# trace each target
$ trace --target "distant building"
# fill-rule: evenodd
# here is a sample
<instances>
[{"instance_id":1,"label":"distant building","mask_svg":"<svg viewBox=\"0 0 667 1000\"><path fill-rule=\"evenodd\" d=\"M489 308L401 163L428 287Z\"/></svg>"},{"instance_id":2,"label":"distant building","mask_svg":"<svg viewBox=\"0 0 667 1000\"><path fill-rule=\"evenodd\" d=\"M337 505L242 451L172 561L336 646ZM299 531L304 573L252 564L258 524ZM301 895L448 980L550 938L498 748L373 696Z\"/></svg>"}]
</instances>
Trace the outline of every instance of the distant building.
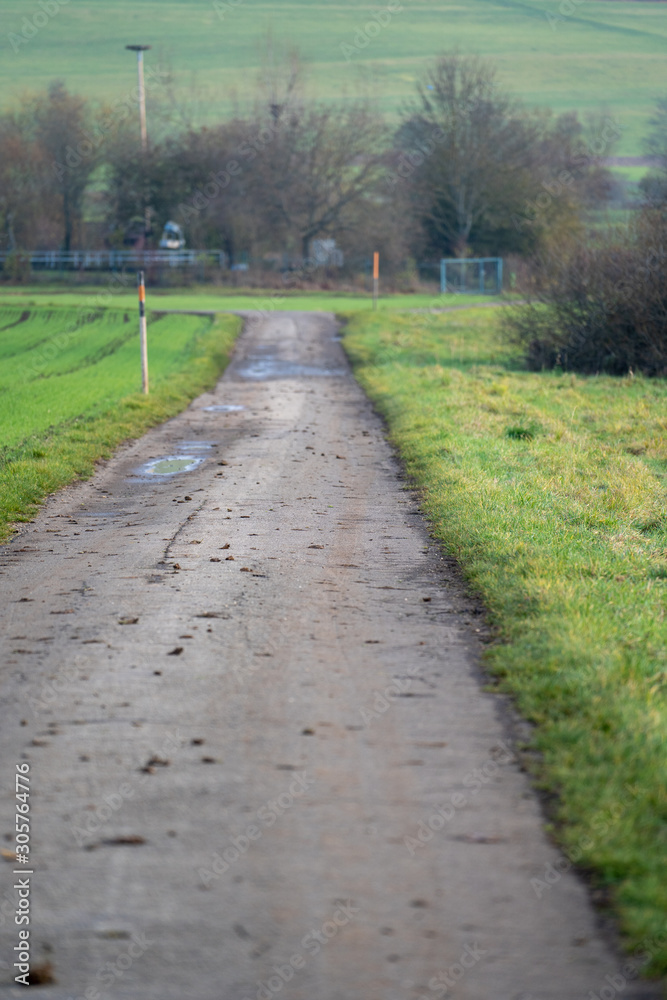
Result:
<instances>
[{"instance_id":1,"label":"distant building","mask_svg":"<svg viewBox=\"0 0 667 1000\"><path fill-rule=\"evenodd\" d=\"M335 239L316 239L311 242L310 248L311 258L317 267L342 267L344 262L344 256L342 251L337 247Z\"/></svg>"}]
</instances>

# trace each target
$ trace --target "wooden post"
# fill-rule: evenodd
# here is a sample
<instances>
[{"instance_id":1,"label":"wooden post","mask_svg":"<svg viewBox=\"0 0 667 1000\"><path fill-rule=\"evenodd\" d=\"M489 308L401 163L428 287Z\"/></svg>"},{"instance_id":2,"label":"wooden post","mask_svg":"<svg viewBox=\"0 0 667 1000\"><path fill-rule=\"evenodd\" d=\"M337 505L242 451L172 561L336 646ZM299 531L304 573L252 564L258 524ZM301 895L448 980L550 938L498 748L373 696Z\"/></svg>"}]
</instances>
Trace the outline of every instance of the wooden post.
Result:
<instances>
[{"instance_id":1,"label":"wooden post","mask_svg":"<svg viewBox=\"0 0 667 1000\"><path fill-rule=\"evenodd\" d=\"M377 309L378 292L379 284L379 252L374 252L373 259L373 309Z\"/></svg>"},{"instance_id":2,"label":"wooden post","mask_svg":"<svg viewBox=\"0 0 667 1000\"><path fill-rule=\"evenodd\" d=\"M141 360L142 378L142 390L144 394L149 394L148 371L147 338L147 326L145 310L145 294L144 271L138 271L138 280L139 312L140 336Z\"/></svg>"}]
</instances>

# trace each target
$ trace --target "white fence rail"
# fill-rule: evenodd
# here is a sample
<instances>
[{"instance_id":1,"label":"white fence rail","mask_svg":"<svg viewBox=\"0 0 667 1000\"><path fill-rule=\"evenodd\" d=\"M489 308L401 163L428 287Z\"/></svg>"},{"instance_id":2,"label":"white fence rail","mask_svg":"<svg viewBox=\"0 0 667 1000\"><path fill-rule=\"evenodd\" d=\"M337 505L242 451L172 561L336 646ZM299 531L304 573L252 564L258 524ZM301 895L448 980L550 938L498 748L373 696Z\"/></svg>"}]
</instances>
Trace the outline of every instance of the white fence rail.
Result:
<instances>
[{"instance_id":1,"label":"white fence rail","mask_svg":"<svg viewBox=\"0 0 667 1000\"><path fill-rule=\"evenodd\" d=\"M83 251L37 251L27 252L19 251L14 254L0 251L0 267L4 268L7 259L18 256L25 260L29 259L32 268L62 270L115 270L130 267L144 268L154 265L177 267L191 267L204 264L224 267L226 262L226 253L218 250L192 250L121 251L117 250Z\"/></svg>"}]
</instances>

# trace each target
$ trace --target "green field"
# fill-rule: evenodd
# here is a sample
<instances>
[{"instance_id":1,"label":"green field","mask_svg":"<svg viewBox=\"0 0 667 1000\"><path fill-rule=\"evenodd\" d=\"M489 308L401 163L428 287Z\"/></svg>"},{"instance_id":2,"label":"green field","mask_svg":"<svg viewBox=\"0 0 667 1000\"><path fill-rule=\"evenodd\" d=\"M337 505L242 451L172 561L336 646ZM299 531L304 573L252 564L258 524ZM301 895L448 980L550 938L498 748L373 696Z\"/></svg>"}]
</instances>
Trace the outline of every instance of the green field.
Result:
<instances>
[{"instance_id":1,"label":"green field","mask_svg":"<svg viewBox=\"0 0 667 1000\"><path fill-rule=\"evenodd\" d=\"M271 311L280 310L344 312L372 309L372 297L368 294L358 294L310 292L289 292L278 290L241 290L237 291L195 290L164 291L147 289L147 307L155 311L168 310L187 310L236 311L252 310ZM75 289L67 288L4 288L0 287L0 304L32 307L53 305L79 307L83 304L94 307L99 297L105 295L105 288L93 287ZM491 295L427 294L388 294L379 296L378 307L382 310L440 309L500 301ZM113 292L114 308L137 309L136 291Z\"/></svg>"},{"instance_id":2,"label":"green field","mask_svg":"<svg viewBox=\"0 0 667 1000\"><path fill-rule=\"evenodd\" d=\"M11 534L13 523L31 518L45 495L75 479L91 474L96 460L111 454L115 446L182 410L194 396L213 384L224 368L240 321L233 315L204 316L163 314L163 310L231 311L260 310L372 311L372 300L368 295L294 294L255 290L232 294L196 291L148 292L150 395L148 399L139 394L140 380L136 291L132 288L109 294L107 287L81 287L75 291L43 287L0 290L0 541ZM406 295L380 298L379 309L448 308L493 301L490 296Z\"/></svg>"},{"instance_id":3,"label":"green field","mask_svg":"<svg viewBox=\"0 0 667 1000\"><path fill-rule=\"evenodd\" d=\"M487 647L486 665L495 685L515 696L520 713L537 725L526 764L550 795L553 832L565 852L598 888L597 896L618 913L628 948L652 953L645 972L667 974L667 868L667 626L664 619L667 582L667 384L661 380L528 373L499 339L497 312L473 310L444 316L361 315L352 316L344 342L361 383L387 421L390 435L421 494L434 537L457 559L473 591L482 597L498 640ZM558 885L532 885L526 875L526 892L558 893Z\"/></svg>"},{"instance_id":4,"label":"green field","mask_svg":"<svg viewBox=\"0 0 667 1000\"><path fill-rule=\"evenodd\" d=\"M120 309L91 311L62 308L25 309L0 305L0 538L7 538L13 522L28 519L45 496L73 479L90 475L97 460L110 455L118 444L181 411L196 395L213 385L224 367L240 323L236 317L169 316L149 321L149 358L151 389L149 397L142 396L136 317Z\"/></svg>"},{"instance_id":5,"label":"green field","mask_svg":"<svg viewBox=\"0 0 667 1000\"><path fill-rule=\"evenodd\" d=\"M638 154L653 100L665 91L664 62L667 22L664 3L584 0L571 15L558 20L560 0L468 0L462 2L402 0L401 8L374 37L358 36L380 5L344 0L333 2L303 0L283 3L248 0L219 0L218 11L209 0L70 0L23 44L10 41L40 9L32 0L3 0L3 57L0 61L0 83L4 105L23 90L44 88L54 76L64 78L73 91L97 99L123 99L135 85L135 57L123 48L128 41L153 44L145 66L171 65L180 92L196 120L210 120L249 107L260 62L261 40L270 29L277 39L299 47L307 63L311 93L325 99L350 95L360 86L386 111L394 115L413 91L414 83L429 57L452 47L494 58L498 63L502 82L531 104L549 105L559 112L573 108L581 114L605 107L624 128L617 153ZM159 82L148 86L149 120L167 89ZM341 46L355 46L355 35L362 45L346 55Z\"/></svg>"}]
</instances>

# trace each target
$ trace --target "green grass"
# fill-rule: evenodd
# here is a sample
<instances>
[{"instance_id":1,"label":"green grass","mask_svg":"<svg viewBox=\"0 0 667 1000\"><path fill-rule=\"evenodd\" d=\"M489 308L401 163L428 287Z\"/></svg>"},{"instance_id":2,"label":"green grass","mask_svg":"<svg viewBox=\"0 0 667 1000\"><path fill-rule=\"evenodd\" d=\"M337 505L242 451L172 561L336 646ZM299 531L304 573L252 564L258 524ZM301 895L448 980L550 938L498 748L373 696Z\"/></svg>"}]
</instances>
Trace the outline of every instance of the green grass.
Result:
<instances>
[{"instance_id":1,"label":"green grass","mask_svg":"<svg viewBox=\"0 0 667 1000\"><path fill-rule=\"evenodd\" d=\"M0 540L10 536L13 522L31 519L43 497L75 479L90 476L97 460L110 455L118 444L179 412L199 393L213 385L224 367L240 324L235 317L170 316L148 320L150 396L142 396L136 315L117 309L91 311L55 307L25 309L0 305Z\"/></svg>"},{"instance_id":2,"label":"green grass","mask_svg":"<svg viewBox=\"0 0 667 1000\"><path fill-rule=\"evenodd\" d=\"M629 181L634 184L638 184L650 171L646 166L615 166L610 168L612 175L621 180Z\"/></svg>"},{"instance_id":3,"label":"green grass","mask_svg":"<svg viewBox=\"0 0 667 1000\"><path fill-rule=\"evenodd\" d=\"M270 311L281 310L347 312L358 310L369 311L373 308L371 294L352 294L251 289L231 290L225 289L213 290L206 288L172 291L147 289L147 304L155 310L210 310L214 311L261 310ZM105 288L82 287L74 291L70 288L37 286L30 288L0 286L0 305L55 305L76 307L82 304L94 305L98 295L105 295ZM381 310L422 309L439 309L499 301L495 296L485 295L435 294L389 294L380 296L378 305ZM113 301L115 307L136 311L137 303L136 290L114 292Z\"/></svg>"},{"instance_id":4,"label":"green grass","mask_svg":"<svg viewBox=\"0 0 667 1000\"><path fill-rule=\"evenodd\" d=\"M663 66L667 25L662 4L587 0L570 16L551 25L546 15L558 15L559 0L405 0L388 25L347 61L341 45L351 45L373 14L374 4L347 0L333 2L242 0L220 19L211 0L78 0L66 5L15 52L8 36L21 30L24 17L32 17L40 9L21 0L3 0L3 57L0 61L0 82L3 104L24 89L44 88L54 77L63 77L74 92L100 99L123 99L135 85L135 58L123 46L132 40L154 45L146 60L147 70L161 59L173 66L185 100L194 83L189 106L197 120L217 119L249 106L260 60L261 39L269 28L289 45L298 45L308 63L310 91L324 100L352 94L359 83L392 116L404 103L429 57L452 47L490 57L499 63L501 81L531 104L551 105L558 112L575 108L581 115L605 105L624 127L619 153L638 154L653 100L665 90ZM164 88L148 85L149 128L156 115L155 100Z\"/></svg>"},{"instance_id":5,"label":"green grass","mask_svg":"<svg viewBox=\"0 0 667 1000\"><path fill-rule=\"evenodd\" d=\"M418 484L434 536L457 558L472 589L482 597L499 638L487 650L486 666L501 689L515 696L520 713L536 724L534 770L539 784L557 794L552 828L564 851L607 892L618 914L628 947L652 951L646 972L667 974L665 922L667 915L667 791L667 630L664 619L667 582L667 385L661 380L526 373L498 335L498 314L474 310L445 316L361 315L352 316L344 340L359 380L385 418L411 478ZM662 945L649 944L662 934Z\"/></svg>"}]
</instances>

